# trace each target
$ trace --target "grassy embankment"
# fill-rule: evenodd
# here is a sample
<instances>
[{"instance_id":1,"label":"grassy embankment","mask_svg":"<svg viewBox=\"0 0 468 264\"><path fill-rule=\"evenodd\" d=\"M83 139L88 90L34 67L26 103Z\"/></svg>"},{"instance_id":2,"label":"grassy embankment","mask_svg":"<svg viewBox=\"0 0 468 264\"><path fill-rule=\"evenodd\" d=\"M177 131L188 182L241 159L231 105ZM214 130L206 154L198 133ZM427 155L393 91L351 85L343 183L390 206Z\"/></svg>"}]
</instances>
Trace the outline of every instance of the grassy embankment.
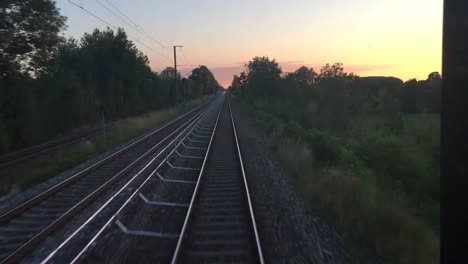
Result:
<instances>
[{"instance_id":1,"label":"grassy embankment","mask_svg":"<svg viewBox=\"0 0 468 264\"><path fill-rule=\"evenodd\" d=\"M1 188L0 193L7 193L14 184L18 185L22 189L28 188L49 178L67 169L71 168L88 159L94 156L104 152L130 139L140 135L146 131L171 119L197 105L209 97L208 96L197 99L176 107L149 112L141 116L131 117L118 121L115 127L105 133L92 138L82 144L76 145L60 150L48 157L42 158L39 161L33 162L24 175L3 179L0 184Z\"/></svg>"},{"instance_id":2,"label":"grassy embankment","mask_svg":"<svg viewBox=\"0 0 468 264\"><path fill-rule=\"evenodd\" d=\"M318 129L305 129L295 122L288 121L272 114L267 104L259 103L249 105L236 100L243 107L254 114L258 128L264 135L269 146L276 152L303 192L308 204L312 206L318 200L321 206L331 214L340 235L352 253L354 262L358 263L369 255L377 255L387 263L439 263L439 163L438 159L439 147L440 124L438 115L412 115L403 117L403 132L398 135L379 132L379 117L361 117L355 123L360 125L349 131L330 131Z\"/></svg>"}]
</instances>

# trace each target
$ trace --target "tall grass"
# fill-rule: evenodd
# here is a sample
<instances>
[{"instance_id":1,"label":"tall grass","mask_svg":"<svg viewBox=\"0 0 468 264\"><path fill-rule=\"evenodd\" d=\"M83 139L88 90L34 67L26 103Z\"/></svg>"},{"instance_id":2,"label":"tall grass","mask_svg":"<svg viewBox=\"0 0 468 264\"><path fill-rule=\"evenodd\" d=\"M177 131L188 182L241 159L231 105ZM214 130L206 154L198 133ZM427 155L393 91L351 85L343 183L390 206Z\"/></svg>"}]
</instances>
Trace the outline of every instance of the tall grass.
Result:
<instances>
[{"instance_id":1,"label":"tall grass","mask_svg":"<svg viewBox=\"0 0 468 264\"><path fill-rule=\"evenodd\" d=\"M2 178L0 184L1 188L0 193L7 193L13 185L19 185L23 190L52 177L65 170L71 168L88 159L94 156L104 152L161 124L169 120L209 98L206 96L187 103L187 104L176 107L149 112L144 115L126 118L118 121L115 126L104 133L92 138L77 145L74 145L58 151L51 156L44 157L28 165L30 167L25 171L21 172L21 175L15 175L15 177Z\"/></svg>"},{"instance_id":2,"label":"tall grass","mask_svg":"<svg viewBox=\"0 0 468 264\"><path fill-rule=\"evenodd\" d=\"M439 239L437 229L432 225L439 214L437 201L428 202L433 207L430 214L425 206L417 205L417 210L412 210L409 203L422 200L421 195L411 198L409 194L418 193L428 194L427 190L410 189L422 184L421 179L427 179L426 174L432 162L416 147L394 138L383 137L366 141L361 138L340 138L327 131L316 129L304 129L298 124L284 121L269 113L241 102L236 102L255 115L259 130L265 135L267 143L278 155L301 189L309 205L313 206L318 199L321 206L331 214L339 233L352 252L353 262L359 263L367 257L377 255L387 263L439 263ZM433 194L433 199L437 199L437 194Z\"/></svg>"}]
</instances>

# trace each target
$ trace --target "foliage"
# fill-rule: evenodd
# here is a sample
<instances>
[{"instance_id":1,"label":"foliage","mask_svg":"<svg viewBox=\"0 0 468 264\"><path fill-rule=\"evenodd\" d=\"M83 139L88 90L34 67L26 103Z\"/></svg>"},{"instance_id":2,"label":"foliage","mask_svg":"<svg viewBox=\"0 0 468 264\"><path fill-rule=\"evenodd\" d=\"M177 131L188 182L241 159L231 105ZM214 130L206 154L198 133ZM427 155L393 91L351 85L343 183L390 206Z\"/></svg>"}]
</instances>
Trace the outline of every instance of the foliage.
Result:
<instances>
[{"instance_id":1,"label":"foliage","mask_svg":"<svg viewBox=\"0 0 468 264\"><path fill-rule=\"evenodd\" d=\"M14 74L20 71L26 72L39 73L55 47L61 41L61 37L57 34L65 27L65 17L61 16L53 0L3 0L0 4L0 66L1 78Z\"/></svg>"},{"instance_id":2,"label":"foliage","mask_svg":"<svg viewBox=\"0 0 468 264\"><path fill-rule=\"evenodd\" d=\"M251 99L260 97L264 98L268 98L280 96L279 92L280 88L279 83L280 85L282 71L277 62L266 57L256 57L246 65L246 83L247 87L245 90L247 97Z\"/></svg>"},{"instance_id":3,"label":"foliage","mask_svg":"<svg viewBox=\"0 0 468 264\"><path fill-rule=\"evenodd\" d=\"M311 129L306 136L306 142L313 152L316 160L319 164L328 166L332 165L336 165L340 162L341 158L341 154L342 150L340 146L337 138L323 131L315 129Z\"/></svg>"},{"instance_id":4,"label":"foliage","mask_svg":"<svg viewBox=\"0 0 468 264\"><path fill-rule=\"evenodd\" d=\"M181 78L181 76L179 72L178 71L176 76L174 67L167 67L159 74L159 78L162 80L170 81L175 79L176 77L179 81Z\"/></svg>"},{"instance_id":5,"label":"foliage","mask_svg":"<svg viewBox=\"0 0 468 264\"><path fill-rule=\"evenodd\" d=\"M4 194L10 191L12 185L17 184L24 189L41 182L66 170L83 162L92 156L97 155L146 132L151 129L188 110L199 104L208 98L204 97L193 100L184 105L148 112L142 115L125 118L118 121L112 129L106 131L106 133L92 138L78 145L72 145L68 148L63 149L47 157L47 159L35 161L28 164L29 170L23 175L20 174L15 177L4 177L0 179L0 194Z\"/></svg>"},{"instance_id":6,"label":"foliage","mask_svg":"<svg viewBox=\"0 0 468 264\"><path fill-rule=\"evenodd\" d=\"M281 69L274 59L254 57L246 67L246 72L234 77L230 91L253 105L258 124L266 135L268 144L278 153L298 182L307 197L315 197L333 214L341 233L352 248L379 255L390 263L437 263L438 240L440 207L439 166L440 135L438 115L440 108L441 75L436 72L429 73L427 80L410 80L406 82L393 77L359 77L351 73L346 73L342 63L326 64L318 73L304 66L291 73L281 74Z\"/></svg>"},{"instance_id":7,"label":"foliage","mask_svg":"<svg viewBox=\"0 0 468 264\"><path fill-rule=\"evenodd\" d=\"M213 93L221 89L221 87L216 80L214 76L206 66L201 65L201 66L192 70L191 74L188 79L191 84L192 92L196 97L197 93L202 94L206 94Z\"/></svg>"},{"instance_id":8,"label":"foliage","mask_svg":"<svg viewBox=\"0 0 468 264\"><path fill-rule=\"evenodd\" d=\"M0 4L0 21L4 22L0 31L0 67L2 74L0 81L0 153L14 150L34 144L39 143L81 127L91 127L100 126L105 122L142 114L149 111L175 105L176 93L173 85L177 81L183 97L179 102L199 97L222 89L206 66L194 70L196 76L182 79L179 72L175 81L173 68L168 67L159 74L151 71L148 59L127 37L123 29L114 30L95 30L91 33L86 33L79 41L74 39L63 40L58 34L64 27L65 19L59 14L54 1L49 0L27 1L6 0Z\"/></svg>"},{"instance_id":9,"label":"foliage","mask_svg":"<svg viewBox=\"0 0 468 264\"><path fill-rule=\"evenodd\" d=\"M279 156L294 177L310 205L314 205L317 198L322 206L331 214L341 236L351 249L353 262L360 263L377 255L388 263L439 263L439 243L437 233L426 225L425 221L421 221L420 216L414 214L401 202L393 189L383 183L385 177L391 178L393 174L380 175L390 168L390 162L399 162L403 159L410 159L401 167L391 168L392 172L400 171L406 176L417 170L420 176L425 163L413 161L421 157L421 153L407 152L397 138L384 139L381 146L372 145L372 152L377 154L370 154L364 150L370 147L369 143L357 141L351 144L340 144L340 139L325 131L304 129L299 124L281 119L260 109L251 109L262 132L266 135L268 144ZM421 208L419 213L425 218L434 216L432 207ZM366 166L373 162L381 162L372 166L372 171ZM408 169L403 166L412 163L423 167L412 165ZM360 157L360 153L366 153L367 157ZM392 156L391 160L385 161L388 155ZM414 183L412 187L417 186L423 182ZM404 154L400 159L395 154ZM382 140L377 138L372 140Z\"/></svg>"}]
</instances>

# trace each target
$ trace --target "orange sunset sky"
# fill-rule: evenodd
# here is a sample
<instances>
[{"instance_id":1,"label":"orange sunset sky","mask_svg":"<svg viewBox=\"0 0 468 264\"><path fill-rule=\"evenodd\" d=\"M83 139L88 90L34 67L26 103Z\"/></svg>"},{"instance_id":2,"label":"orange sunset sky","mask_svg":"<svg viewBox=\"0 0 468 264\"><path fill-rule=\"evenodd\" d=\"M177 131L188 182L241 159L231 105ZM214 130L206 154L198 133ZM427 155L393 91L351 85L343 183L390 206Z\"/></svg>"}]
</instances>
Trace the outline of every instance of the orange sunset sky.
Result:
<instances>
[{"instance_id":1,"label":"orange sunset sky","mask_svg":"<svg viewBox=\"0 0 468 264\"><path fill-rule=\"evenodd\" d=\"M178 57L179 70L185 75L196 65L206 65L225 88L230 85L233 76L243 70L243 66L254 56L266 56L277 59L285 72L292 71L303 65L312 67L317 71L326 63L343 62L347 72L353 72L361 76L393 76L406 80L410 78L425 79L431 71L441 71L442 41L442 0L290 0L286 1L274 0L240 0L234 1L200 0L159 1L145 0L76 0L79 4L114 25L125 29L129 35L145 44L135 43L149 58L152 69L158 72L168 66L172 66L172 45L184 45ZM67 23L68 27L64 35L80 38L84 32L89 32L96 28L106 28L105 24L64 0L57 1L62 14L68 17ZM99 2L111 8L110 3L117 7L140 29L149 34L150 38L121 21L102 6ZM159 45L156 40L167 47Z\"/></svg>"}]
</instances>

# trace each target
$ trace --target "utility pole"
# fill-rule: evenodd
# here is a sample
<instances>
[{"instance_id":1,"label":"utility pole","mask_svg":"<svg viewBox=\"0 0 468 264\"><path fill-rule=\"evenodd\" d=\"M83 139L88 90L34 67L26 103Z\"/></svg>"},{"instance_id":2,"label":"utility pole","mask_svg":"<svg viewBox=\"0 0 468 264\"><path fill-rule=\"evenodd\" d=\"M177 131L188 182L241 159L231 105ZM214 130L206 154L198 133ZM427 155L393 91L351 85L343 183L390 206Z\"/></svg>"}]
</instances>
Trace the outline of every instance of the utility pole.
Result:
<instances>
[{"instance_id":1,"label":"utility pole","mask_svg":"<svg viewBox=\"0 0 468 264\"><path fill-rule=\"evenodd\" d=\"M174 52L174 81L176 93L176 105L178 104L179 100L179 93L177 85L177 66L176 53L176 49L177 47L181 48L184 46L173 46Z\"/></svg>"}]
</instances>

